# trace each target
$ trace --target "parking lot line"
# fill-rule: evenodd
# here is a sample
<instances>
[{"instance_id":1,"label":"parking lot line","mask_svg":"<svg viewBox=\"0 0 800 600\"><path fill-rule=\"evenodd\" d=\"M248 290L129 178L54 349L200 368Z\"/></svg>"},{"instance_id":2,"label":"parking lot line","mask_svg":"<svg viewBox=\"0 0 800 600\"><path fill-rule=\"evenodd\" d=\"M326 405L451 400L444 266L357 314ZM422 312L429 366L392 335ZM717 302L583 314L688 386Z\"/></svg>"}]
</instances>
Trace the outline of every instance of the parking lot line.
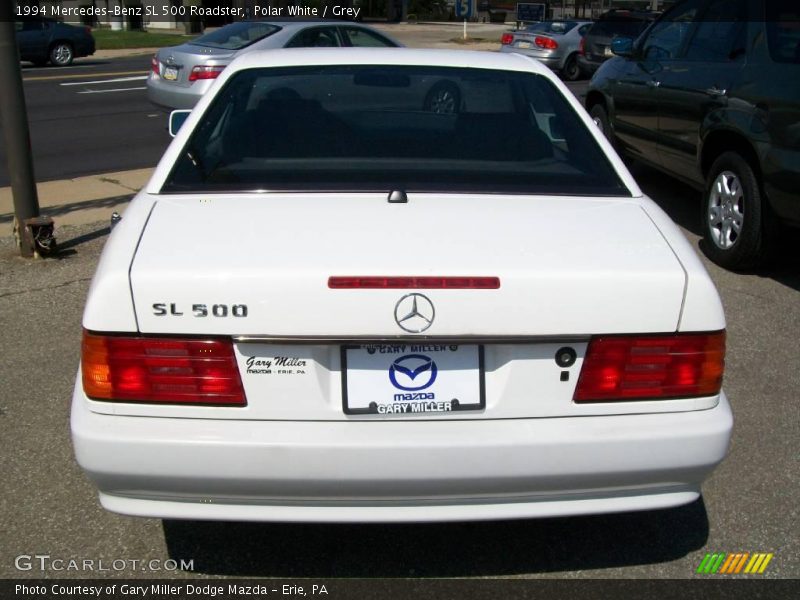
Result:
<instances>
[{"instance_id":1,"label":"parking lot line","mask_svg":"<svg viewBox=\"0 0 800 600\"><path fill-rule=\"evenodd\" d=\"M125 71L102 73L88 73L50 76L23 78L23 81L40 81L64 79L74 79L90 77L105 77L131 75L141 75L147 72L142 69L132 71Z\"/></svg>"},{"instance_id":2,"label":"parking lot line","mask_svg":"<svg viewBox=\"0 0 800 600\"><path fill-rule=\"evenodd\" d=\"M142 87L126 88L121 88L102 90L88 90L77 92L75 93L79 94L96 94L107 93L122 92L131 91L144 90L147 88L143 86Z\"/></svg>"},{"instance_id":3,"label":"parking lot line","mask_svg":"<svg viewBox=\"0 0 800 600\"><path fill-rule=\"evenodd\" d=\"M70 82L61 83L58 85L65 86L76 86L80 85L103 84L121 82L133 81L142 80L146 80L148 76L144 75L142 76L126 77L101 80L86 81Z\"/></svg>"}]
</instances>

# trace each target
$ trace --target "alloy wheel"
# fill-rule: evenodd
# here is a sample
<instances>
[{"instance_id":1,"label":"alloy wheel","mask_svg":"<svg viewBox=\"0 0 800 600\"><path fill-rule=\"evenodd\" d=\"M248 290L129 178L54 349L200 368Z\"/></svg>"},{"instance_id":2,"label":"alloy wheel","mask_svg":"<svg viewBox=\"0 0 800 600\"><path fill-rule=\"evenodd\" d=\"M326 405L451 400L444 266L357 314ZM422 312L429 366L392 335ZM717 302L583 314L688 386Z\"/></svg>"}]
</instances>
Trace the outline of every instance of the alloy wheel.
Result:
<instances>
[{"instance_id":1,"label":"alloy wheel","mask_svg":"<svg viewBox=\"0 0 800 600\"><path fill-rule=\"evenodd\" d=\"M712 185L708 200L708 225L712 240L718 248L725 250L732 248L739 238L741 234L745 216L743 187L738 175L731 171L726 170L719 174Z\"/></svg>"},{"instance_id":2,"label":"alloy wheel","mask_svg":"<svg viewBox=\"0 0 800 600\"><path fill-rule=\"evenodd\" d=\"M53 62L59 65L66 65L70 63L72 59L72 48L68 44L62 43L55 47L52 54Z\"/></svg>"}]
</instances>

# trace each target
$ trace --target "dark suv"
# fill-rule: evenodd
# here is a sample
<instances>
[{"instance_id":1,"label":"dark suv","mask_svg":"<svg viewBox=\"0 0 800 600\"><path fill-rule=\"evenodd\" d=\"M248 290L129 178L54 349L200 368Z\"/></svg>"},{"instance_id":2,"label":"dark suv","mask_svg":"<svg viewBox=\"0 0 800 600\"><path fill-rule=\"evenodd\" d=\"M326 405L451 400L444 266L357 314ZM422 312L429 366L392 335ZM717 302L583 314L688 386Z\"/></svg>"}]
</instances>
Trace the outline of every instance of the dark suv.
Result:
<instances>
[{"instance_id":1,"label":"dark suv","mask_svg":"<svg viewBox=\"0 0 800 600\"><path fill-rule=\"evenodd\" d=\"M618 36L636 38L655 20L660 13L644 11L612 10L603 14L588 30L581 42L577 63L581 72L587 75L591 75L607 60L612 57L611 46L612 40Z\"/></svg>"},{"instance_id":2,"label":"dark suv","mask_svg":"<svg viewBox=\"0 0 800 600\"><path fill-rule=\"evenodd\" d=\"M753 267L764 257L765 246L771 237L772 225L781 222L800 226L800 6L796 0L681 0L637 40L619 38L612 43L616 57L603 65L591 82L585 105L595 122L622 153L664 171L704 191L702 211L705 253L716 263L731 270Z\"/></svg>"}]
</instances>

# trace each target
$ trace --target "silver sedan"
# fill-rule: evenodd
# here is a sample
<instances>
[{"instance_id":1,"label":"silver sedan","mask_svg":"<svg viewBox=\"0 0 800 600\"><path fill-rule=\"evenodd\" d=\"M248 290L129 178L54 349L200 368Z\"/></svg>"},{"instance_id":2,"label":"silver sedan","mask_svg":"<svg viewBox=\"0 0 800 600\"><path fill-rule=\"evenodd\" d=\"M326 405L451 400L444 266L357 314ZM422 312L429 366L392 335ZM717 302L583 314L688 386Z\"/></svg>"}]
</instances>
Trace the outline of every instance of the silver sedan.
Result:
<instances>
[{"instance_id":1,"label":"silver sedan","mask_svg":"<svg viewBox=\"0 0 800 600\"><path fill-rule=\"evenodd\" d=\"M529 25L525 29L503 34L501 41L501 52L512 52L527 55L540 61L554 71L560 73L563 79L571 81L577 80L582 75L577 61L577 57L581 40L592 24L590 21L545 21Z\"/></svg>"},{"instance_id":2,"label":"silver sedan","mask_svg":"<svg viewBox=\"0 0 800 600\"><path fill-rule=\"evenodd\" d=\"M239 55L256 50L309 47L398 47L403 45L388 36L369 27L347 21L319 20L265 20L236 22L201 36L185 44L161 49L152 58L151 69L147 82L148 99L156 105L172 109L191 109L230 62Z\"/></svg>"}]
</instances>

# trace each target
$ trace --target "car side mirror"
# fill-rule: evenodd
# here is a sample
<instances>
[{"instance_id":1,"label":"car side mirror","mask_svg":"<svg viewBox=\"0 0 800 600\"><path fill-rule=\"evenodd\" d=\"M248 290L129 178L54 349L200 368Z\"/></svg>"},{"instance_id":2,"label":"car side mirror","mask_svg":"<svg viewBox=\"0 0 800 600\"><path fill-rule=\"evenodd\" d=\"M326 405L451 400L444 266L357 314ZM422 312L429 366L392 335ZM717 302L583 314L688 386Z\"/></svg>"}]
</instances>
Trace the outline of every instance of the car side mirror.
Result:
<instances>
[{"instance_id":1,"label":"car side mirror","mask_svg":"<svg viewBox=\"0 0 800 600\"><path fill-rule=\"evenodd\" d=\"M633 43L633 39L629 37L617 37L612 40L611 46L611 50L614 55L625 57L632 57L634 52Z\"/></svg>"},{"instance_id":2,"label":"car side mirror","mask_svg":"<svg viewBox=\"0 0 800 600\"><path fill-rule=\"evenodd\" d=\"M191 110L175 110L170 113L169 120L169 134L173 137L175 137L182 126L191 113Z\"/></svg>"}]
</instances>

